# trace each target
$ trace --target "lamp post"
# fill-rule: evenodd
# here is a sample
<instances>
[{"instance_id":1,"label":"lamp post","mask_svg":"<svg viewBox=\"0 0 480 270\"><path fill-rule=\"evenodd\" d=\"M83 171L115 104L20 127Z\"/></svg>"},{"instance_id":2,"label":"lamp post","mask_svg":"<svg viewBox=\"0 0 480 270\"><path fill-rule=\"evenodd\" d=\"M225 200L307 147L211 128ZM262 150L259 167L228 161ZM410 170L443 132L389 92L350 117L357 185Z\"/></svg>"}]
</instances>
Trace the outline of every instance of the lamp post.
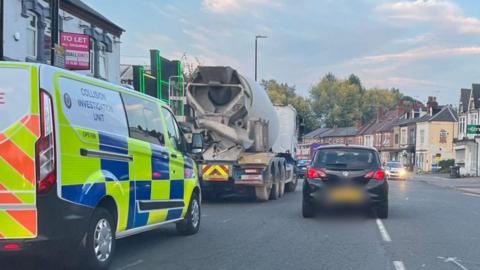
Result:
<instances>
[{"instance_id":1,"label":"lamp post","mask_svg":"<svg viewBox=\"0 0 480 270\"><path fill-rule=\"evenodd\" d=\"M258 57L257 54L258 44L257 46L258 42L258 39L263 38L267 38L267 36L261 35L256 35L255 38L255 81L257 81L257 61Z\"/></svg>"}]
</instances>

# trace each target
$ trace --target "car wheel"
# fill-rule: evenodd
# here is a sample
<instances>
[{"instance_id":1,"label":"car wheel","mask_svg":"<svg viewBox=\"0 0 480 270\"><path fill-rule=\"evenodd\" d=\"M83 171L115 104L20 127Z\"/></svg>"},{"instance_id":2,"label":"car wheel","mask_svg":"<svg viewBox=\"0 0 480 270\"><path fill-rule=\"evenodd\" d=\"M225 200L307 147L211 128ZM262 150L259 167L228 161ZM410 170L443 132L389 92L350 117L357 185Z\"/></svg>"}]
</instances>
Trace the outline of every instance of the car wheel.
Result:
<instances>
[{"instance_id":1,"label":"car wheel","mask_svg":"<svg viewBox=\"0 0 480 270\"><path fill-rule=\"evenodd\" d=\"M377 217L381 219L387 219L388 217L389 209L388 204L388 200L384 202L379 204L375 209L376 211Z\"/></svg>"},{"instance_id":2,"label":"car wheel","mask_svg":"<svg viewBox=\"0 0 480 270\"><path fill-rule=\"evenodd\" d=\"M197 193L193 193L191 198L187 212L184 220L177 222L176 225L177 232L184 235L191 235L195 234L199 231L201 218L201 207L198 194Z\"/></svg>"},{"instance_id":3,"label":"car wheel","mask_svg":"<svg viewBox=\"0 0 480 270\"><path fill-rule=\"evenodd\" d=\"M88 269L107 269L111 262L115 249L115 224L114 219L110 213L104 208L97 208L93 213L87 234L84 250L84 262L88 265Z\"/></svg>"},{"instance_id":4,"label":"car wheel","mask_svg":"<svg viewBox=\"0 0 480 270\"><path fill-rule=\"evenodd\" d=\"M305 199L303 199L302 202L302 214L304 218L310 218L314 217L315 213L315 210L313 204L309 202Z\"/></svg>"}]
</instances>

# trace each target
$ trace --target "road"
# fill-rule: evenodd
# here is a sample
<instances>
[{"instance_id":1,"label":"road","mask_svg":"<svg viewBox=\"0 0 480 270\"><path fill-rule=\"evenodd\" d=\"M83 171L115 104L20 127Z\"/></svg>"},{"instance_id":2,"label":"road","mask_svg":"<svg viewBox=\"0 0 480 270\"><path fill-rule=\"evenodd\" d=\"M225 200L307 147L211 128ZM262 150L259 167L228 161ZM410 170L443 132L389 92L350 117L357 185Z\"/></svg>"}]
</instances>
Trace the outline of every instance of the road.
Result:
<instances>
[{"instance_id":1,"label":"road","mask_svg":"<svg viewBox=\"0 0 480 270\"><path fill-rule=\"evenodd\" d=\"M386 220L369 219L359 213L345 213L341 215L326 215L311 219L302 219L301 214L301 189L279 200L260 203L238 198L203 205L202 229L197 235L185 237L177 235L173 225L161 229L121 240L117 242L117 253L111 269L118 270L164 269L263 269L395 269L433 269L437 270L480 269L480 196L464 193L458 190L434 185L424 181L426 176L418 176L406 182L390 181L390 217Z\"/></svg>"}]
</instances>

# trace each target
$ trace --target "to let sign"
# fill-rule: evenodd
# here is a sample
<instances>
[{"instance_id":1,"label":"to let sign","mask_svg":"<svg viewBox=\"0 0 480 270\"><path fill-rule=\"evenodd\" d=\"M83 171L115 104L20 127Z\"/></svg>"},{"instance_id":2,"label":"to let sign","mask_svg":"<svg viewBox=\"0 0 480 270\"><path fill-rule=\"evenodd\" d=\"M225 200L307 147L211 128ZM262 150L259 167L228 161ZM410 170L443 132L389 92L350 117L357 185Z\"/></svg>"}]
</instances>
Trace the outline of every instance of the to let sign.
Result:
<instances>
[{"instance_id":1,"label":"to let sign","mask_svg":"<svg viewBox=\"0 0 480 270\"><path fill-rule=\"evenodd\" d=\"M480 135L480 125L467 125L467 134L471 134Z\"/></svg>"},{"instance_id":2,"label":"to let sign","mask_svg":"<svg viewBox=\"0 0 480 270\"><path fill-rule=\"evenodd\" d=\"M90 36L82 34L70 33L63 32L60 37L61 41L61 45L65 50L65 68L69 69L80 70L90 70Z\"/></svg>"}]
</instances>

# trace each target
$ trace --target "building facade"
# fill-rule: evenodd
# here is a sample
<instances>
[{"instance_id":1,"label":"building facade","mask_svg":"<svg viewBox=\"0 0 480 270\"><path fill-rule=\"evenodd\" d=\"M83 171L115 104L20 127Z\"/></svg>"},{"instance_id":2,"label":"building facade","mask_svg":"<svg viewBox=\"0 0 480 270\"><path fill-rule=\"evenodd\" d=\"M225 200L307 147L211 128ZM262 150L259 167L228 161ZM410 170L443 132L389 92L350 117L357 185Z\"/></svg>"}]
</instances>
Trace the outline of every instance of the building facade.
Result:
<instances>
[{"instance_id":1,"label":"building facade","mask_svg":"<svg viewBox=\"0 0 480 270\"><path fill-rule=\"evenodd\" d=\"M52 33L50 0L4 0L2 16L3 27L2 36L3 43L2 52L3 60L29 62L35 62L51 64L51 47ZM120 84L120 39L124 30L84 3L80 0L60 0L59 23L59 32L89 35L90 40L89 63L90 69L77 72Z\"/></svg>"},{"instance_id":2,"label":"building facade","mask_svg":"<svg viewBox=\"0 0 480 270\"><path fill-rule=\"evenodd\" d=\"M460 174L464 176L479 176L479 143L480 139L478 135L470 134L467 130L468 125L478 125L480 117L480 84L473 84L471 89L460 89L460 99L458 111L458 136L454 139L455 159L456 163L460 168Z\"/></svg>"},{"instance_id":3,"label":"building facade","mask_svg":"<svg viewBox=\"0 0 480 270\"><path fill-rule=\"evenodd\" d=\"M429 106L429 114L426 115L420 118L416 125L416 169L420 171L427 172L432 171L432 166L438 165L438 161L453 159L455 158L453 139L457 137L458 127L458 116L456 111L450 106L445 106L440 109L440 106L433 107Z\"/></svg>"}]
</instances>

